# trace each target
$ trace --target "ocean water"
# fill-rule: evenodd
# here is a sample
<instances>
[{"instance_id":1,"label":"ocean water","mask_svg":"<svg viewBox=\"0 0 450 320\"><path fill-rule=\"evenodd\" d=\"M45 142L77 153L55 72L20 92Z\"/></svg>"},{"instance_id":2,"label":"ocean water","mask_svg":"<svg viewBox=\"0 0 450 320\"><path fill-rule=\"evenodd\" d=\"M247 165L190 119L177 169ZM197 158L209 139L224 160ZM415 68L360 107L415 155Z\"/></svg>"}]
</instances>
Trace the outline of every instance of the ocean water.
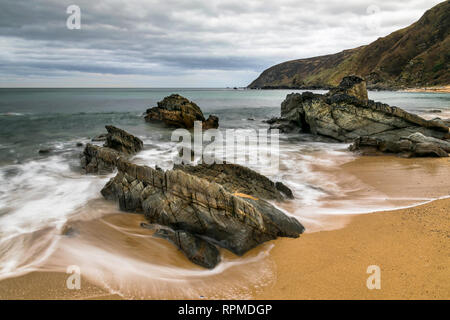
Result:
<instances>
[{"instance_id":1,"label":"ocean water","mask_svg":"<svg viewBox=\"0 0 450 320\"><path fill-rule=\"evenodd\" d=\"M195 266L176 264L178 258L167 252L175 249L156 240L148 239L147 258L131 257L125 248L114 253L117 248L116 237L102 238L94 230L82 239L67 241L58 235L68 222L92 220L118 211L116 205L103 200L99 192L113 174L104 176L81 175L79 156L83 149L76 143L86 143L99 134L105 132L104 125L111 124L135 134L144 141L144 150L134 157L133 161L151 166L158 165L166 169L172 168L176 144L170 141L172 130L158 124L145 123L142 115L145 110L172 93L178 93L197 103L206 115L215 114L220 118L220 129L265 129L269 127L261 121L280 114L280 104L291 90L168 89L0 89L0 280L35 270L64 271L68 252L79 259L90 277L106 288L125 297L166 297L154 294L164 288L172 298L174 287L169 283L186 281L182 297L195 297L202 289L204 295L213 280L217 283L217 274L225 274L231 296L243 277L255 285L270 278L270 268L263 256L270 246L262 246L262 251L243 258L229 258L225 252L224 262L213 271L198 270ZM279 171L256 165L250 166L273 179L287 184L294 192L296 199L286 204L278 204L282 210L298 218L311 231L323 229L322 214L372 211L379 208L380 202L356 201L324 204L323 199L349 192L319 168L332 169L356 157L347 150L348 144L331 143L310 135L286 135L280 134ZM450 118L450 94L385 92L369 92L369 98L400 107L428 118L438 117ZM108 225L112 230L138 239L144 237L133 227L122 229ZM119 276L125 280L130 273L137 281L129 280L133 287L111 279ZM258 274L253 272L255 261L260 261ZM148 292L139 287L144 276ZM50 153L40 154L40 149L49 149ZM113 268L117 276L111 277ZM121 261L122 269L116 268ZM196 289L190 285L194 280Z\"/></svg>"}]
</instances>

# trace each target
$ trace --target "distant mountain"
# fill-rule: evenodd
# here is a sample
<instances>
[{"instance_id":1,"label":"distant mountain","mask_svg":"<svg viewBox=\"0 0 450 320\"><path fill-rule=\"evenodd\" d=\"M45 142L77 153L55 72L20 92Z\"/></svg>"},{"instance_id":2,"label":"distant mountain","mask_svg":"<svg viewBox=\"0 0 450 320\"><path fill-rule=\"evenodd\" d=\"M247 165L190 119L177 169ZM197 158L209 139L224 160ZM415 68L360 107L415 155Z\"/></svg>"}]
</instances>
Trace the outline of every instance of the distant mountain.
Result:
<instances>
[{"instance_id":1,"label":"distant mountain","mask_svg":"<svg viewBox=\"0 0 450 320\"><path fill-rule=\"evenodd\" d=\"M365 77L369 88L390 89L443 85L450 85L450 74L449 70L450 60L450 1L445 1L428 10L418 21L408 27L401 29L375 41L371 44L333 54L311 58L288 61L274 66L266 70L247 87L250 88L327 88L338 85L341 79L346 75L353 74Z\"/></svg>"}]
</instances>

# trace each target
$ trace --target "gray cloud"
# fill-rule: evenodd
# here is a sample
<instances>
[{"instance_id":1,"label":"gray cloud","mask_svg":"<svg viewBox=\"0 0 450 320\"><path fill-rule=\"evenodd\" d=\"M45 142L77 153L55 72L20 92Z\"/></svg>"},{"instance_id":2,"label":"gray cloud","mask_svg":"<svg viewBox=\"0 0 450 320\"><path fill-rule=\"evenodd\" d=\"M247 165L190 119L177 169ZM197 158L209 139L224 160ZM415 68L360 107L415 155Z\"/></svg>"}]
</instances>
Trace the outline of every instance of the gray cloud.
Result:
<instances>
[{"instance_id":1,"label":"gray cloud","mask_svg":"<svg viewBox=\"0 0 450 320\"><path fill-rule=\"evenodd\" d=\"M0 15L0 70L4 76L0 81L0 86L54 85L64 79L63 85L72 86L80 82L86 83L100 81L97 85L180 86L213 86L246 85L260 72L271 65L288 60L336 52L368 43L397 29L408 25L418 19L424 11L440 1L436 0L385 1L381 0L335 0L321 1L282 0L276 1L246 0L191 0L130 0L126 1L50 0L2 0ZM67 30L66 25L66 8L74 3L82 9L81 30ZM380 8L372 16L367 10L370 5ZM376 22L377 29L366 23L369 19Z\"/></svg>"}]
</instances>

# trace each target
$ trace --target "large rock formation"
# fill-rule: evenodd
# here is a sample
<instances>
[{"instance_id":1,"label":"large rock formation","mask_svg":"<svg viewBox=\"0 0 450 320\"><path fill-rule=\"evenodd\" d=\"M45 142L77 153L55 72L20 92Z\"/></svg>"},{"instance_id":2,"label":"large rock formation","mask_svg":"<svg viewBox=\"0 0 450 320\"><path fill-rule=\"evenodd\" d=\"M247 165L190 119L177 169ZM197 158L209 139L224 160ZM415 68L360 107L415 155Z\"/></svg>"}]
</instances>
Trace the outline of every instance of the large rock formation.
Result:
<instances>
[{"instance_id":1,"label":"large rock formation","mask_svg":"<svg viewBox=\"0 0 450 320\"><path fill-rule=\"evenodd\" d=\"M120 157L117 163L118 173L101 191L103 196L107 199L118 201L122 210L134 212L143 212L150 223L166 226L172 229L175 234L169 232L167 236L195 263L212 268L219 261L211 248L201 241L205 241L228 249L239 256L261 243L281 236L288 237L297 237L304 231L304 227L294 218L288 216L263 199L266 195L272 198L282 197L278 190L285 188L277 188L263 179L253 182L262 185L246 190L239 189L247 183L237 183L238 177L229 177L237 170L248 175L253 174L235 166L222 177L207 178L209 172L219 173L219 168L204 167L207 173L201 173L202 169L191 169L183 168L164 171L131 163ZM195 250L195 254L185 248L184 242L195 243L195 248L207 248ZM184 240L177 239L177 232L183 232ZM235 186L239 186L238 192L231 192ZM213 181L224 182L224 186ZM250 191L252 195L244 192Z\"/></svg>"},{"instance_id":2,"label":"large rock formation","mask_svg":"<svg viewBox=\"0 0 450 320\"><path fill-rule=\"evenodd\" d=\"M331 90L324 95L307 92L289 94L281 106L281 115L283 119L297 124L302 131L332 138L344 142L356 141L351 150L364 149L369 148L384 152L402 153L407 156L443 155L447 153L437 141L442 141L449 138L449 128L443 121L427 120L396 107L392 107L383 103L367 100L367 92L364 92L365 88L364 80L356 76L344 77L339 87ZM416 133L428 137L426 142L407 138ZM433 144L433 148L422 143Z\"/></svg>"},{"instance_id":3,"label":"large rock formation","mask_svg":"<svg viewBox=\"0 0 450 320\"><path fill-rule=\"evenodd\" d=\"M106 141L103 147L98 146L88 143L85 148L81 156L81 166L85 173L106 174L114 171L119 157L131 155L140 151L143 147L143 142L138 138L123 130L107 124L106 128L108 132L105 136Z\"/></svg>"},{"instance_id":4,"label":"large rock formation","mask_svg":"<svg viewBox=\"0 0 450 320\"><path fill-rule=\"evenodd\" d=\"M163 122L167 125L179 128L185 128L189 129L194 127L194 121L201 121L204 129L218 128L218 124L219 120L217 116L210 115L208 119L205 118L200 108L193 102L177 94L172 94L161 101L157 103L157 107L148 108L145 115L145 120L148 122L155 121L159 121Z\"/></svg>"}]
</instances>

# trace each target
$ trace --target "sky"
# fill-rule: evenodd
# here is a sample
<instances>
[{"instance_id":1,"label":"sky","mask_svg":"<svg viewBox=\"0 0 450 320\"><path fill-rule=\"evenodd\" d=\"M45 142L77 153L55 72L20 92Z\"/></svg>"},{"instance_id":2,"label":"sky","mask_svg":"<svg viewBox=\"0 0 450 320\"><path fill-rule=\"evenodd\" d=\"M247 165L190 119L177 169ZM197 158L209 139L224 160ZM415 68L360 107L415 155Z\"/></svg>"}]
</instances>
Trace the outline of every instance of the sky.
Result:
<instances>
[{"instance_id":1,"label":"sky","mask_svg":"<svg viewBox=\"0 0 450 320\"><path fill-rule=\"evenodd\" d=\"M289 60L334 53L367 44L394 31L407 26L419 19L425 11L441 1L437 0L405 0L401 1L371 0L194 0L69 0L0 0L0 87L223 87L246 86L268 67ZM69 29L66 23L74 21L67 9L71 4L80 7L80 29Z\"/></svg>"}]
</instances>

